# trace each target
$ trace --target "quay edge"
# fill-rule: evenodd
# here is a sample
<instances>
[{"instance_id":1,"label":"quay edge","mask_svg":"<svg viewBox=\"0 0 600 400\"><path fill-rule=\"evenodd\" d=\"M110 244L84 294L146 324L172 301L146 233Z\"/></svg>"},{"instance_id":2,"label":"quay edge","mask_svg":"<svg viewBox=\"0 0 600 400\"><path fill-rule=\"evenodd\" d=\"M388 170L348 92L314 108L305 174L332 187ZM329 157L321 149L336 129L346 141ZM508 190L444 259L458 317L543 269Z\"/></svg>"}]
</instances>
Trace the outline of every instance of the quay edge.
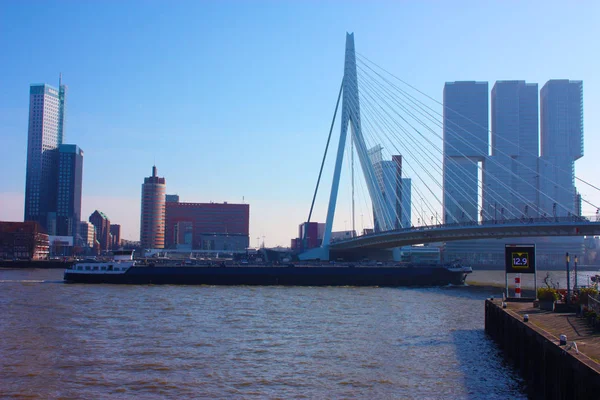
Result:
<instances>
[{"instance_id":1,"label":"quay edge","mask_svg":"<svg viewBox=\"0 0 600 400\"><path fill-rule=\"evenodd\" d=\"M582 354L576 354L574 349L566 351L564 346L559 346L558 340L554 336L529 322L524 322L522 317L518 314L502 308L501 301L488 299L485 302L485 331L498 345L508 359L512 360L513 364L520 372L522 377L527 383L530 398L541 399L595 399L600 398L600 364Z\"/></svg>"}]
</instances>

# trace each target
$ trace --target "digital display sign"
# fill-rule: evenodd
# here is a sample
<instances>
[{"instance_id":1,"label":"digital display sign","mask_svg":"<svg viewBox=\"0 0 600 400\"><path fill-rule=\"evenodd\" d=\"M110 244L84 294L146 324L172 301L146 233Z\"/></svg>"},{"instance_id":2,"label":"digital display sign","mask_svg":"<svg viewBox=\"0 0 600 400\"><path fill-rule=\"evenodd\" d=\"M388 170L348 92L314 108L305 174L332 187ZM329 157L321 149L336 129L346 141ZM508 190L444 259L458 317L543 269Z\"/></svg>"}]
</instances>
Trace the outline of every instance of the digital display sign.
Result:
<instances>
[{"instance_id":1,"label":"digital display sign","mask_svg":"<svg viewBox=\"0 0 600 400\"><path fill-rule=\"evenodd\" d=\"M505 265L507 273L535 273L535 244L529 245L505 245Z\"/></svg>"}]
</instances>

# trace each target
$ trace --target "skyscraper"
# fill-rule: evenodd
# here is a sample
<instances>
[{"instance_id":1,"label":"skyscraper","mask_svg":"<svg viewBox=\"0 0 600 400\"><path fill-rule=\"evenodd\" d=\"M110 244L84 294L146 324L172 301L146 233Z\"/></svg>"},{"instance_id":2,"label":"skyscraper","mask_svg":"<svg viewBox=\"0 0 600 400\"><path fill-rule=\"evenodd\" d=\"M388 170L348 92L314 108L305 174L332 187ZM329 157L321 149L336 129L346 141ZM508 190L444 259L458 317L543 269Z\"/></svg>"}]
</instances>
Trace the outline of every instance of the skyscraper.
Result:
<instances>
[{"instance_id":1,"label":"skyscraper","mask_svg":"<svg viewBox=\"0 0 600 400\"><path fill-rule=\"evenodd\" d=\"M86 248L86 250L94 247L94 243L96 239L95 226L91 222L85 221L81 221L79 227L79 236L78 245Z\"/></svg>"},{"instance_id":2,"label":"skyscraper","mask_svg":"<svg viewBox=\"0 0 600 400\"><path fill-rule=\"evenodd\" d=\"M56 234L60 236L76 236L80 222L81 212L82 183L83 165L83 152L78 146L71 144L61 144L59 148L58 173L58 186L56 216Z\"/></svg>"},{"instance_id":3,"label":"skyscraper","mask_svg":"<svg viewBox=\"0 0 600 400\"><path fill-rule=\"evenodd\" d=\"M89 216L89 222L93 224L95 228L96 235L96 239L99 244L100 251L106 251L111 249L110 230L110 221L107 216L103 213L97 210L96 210Z\"/></svg>"},{"instance_id":4,"label":"skyscraper","mask_svg":"<svg viewBox=\"0 0 600 400\"><path fill-rule=\"evenodd\" d=\"M540 184L541 194L540 205L546 214L557 217L577 214L576 193L574 183L574 162L583 156L583 86L582 81L559 80L550 80L542 88L540 94L541 113L540 117L541 125L541 148L540 171L541 180Z\"/></svg>"},{"instance_id":5,"label":"skyscraper","mask_svg":"<svg viewBox=\"0 0 600 400\"><path fill-rule=\"evenodd\" d=\"M402 200L401 198L402 206L401 222L403 228L410 228L412 225L412 205L411 196L412 182L411 178L402 178ZM436 224L440 222L437 219L437 214L436 217Z\"/></svg>"},{"instance_id":6,"label":"skyscraper","mask_svg":"<svg viewBox=\"0 0 600 400\"><path fill-rule=\"evenodd\" d=\"M49 213L53 213L56 209L58 169L58 146L63 143L65 120L66 86L59 80L59 90L47 84L31 84L30 92L28 139L24 221L37 221L47 230L49 225L55 224L55 221L48 221Z\"/></svg>"},{"instance_id":7,"label":"skyscraper","mask_svg":"<svg viewBox=\"0 0 600 400\"><path fill-rule=\"evenodd\" d=\"M521 217L536 217L541 216L538 204L538 187L539 183L538 164L539 131L538 124L538 87L536 83L527 83L523 81L496 81L491 93L492 145L492 154L486 160L483 176L483 215L485 219L504 219L510 212L510 218Z\"/></svg>"},{"instance_id":8,"label":"skyscraper","mask_svg":"<svg viewBox=\"0 0 600 400\"><path fill-rule=\"evenodd\" d=\"M165 240L165 218L166 184L165 178L157 177L157 168L153 165L152 172L152 176L145 178L142 185L141 208L140 238L142 247L156 249L164 248Z\"/></svg>"},{"instance_id":9,"label":"skyscraper","mask_svg":"<svg viewBox=\"0 0 600 400\"><path fill-rule=\"evenodd\" d=\"M446 82L443 95L443 151L444 155L443 166L443 193L444 223L478 221L479 169L479 163L483 162L488 154L488 82L465 81L463 82Z\"/></svg>"},{"instance_id":10,"label":"skyscraper","mask_svg":"<svg viewBox=\"0 0 600 400\"><path fill-rule=\"evenodd\" d=\"M583 81L559 80L549 80L542 88L540 93L541 99L541 156L556 156L567 157L575 161L583 156Z\"/></svg>"},{"instance_id":11,"label":"skyscraper","mask_svg":"<svg viewBox=\"0 0 600 400\"><path fill-rule=\"evenodd\" d=\"M368 150L368 155L373 167L377 181L377 188L381 193L381 197L376 197L373 206L374 230L376 232L410 226L410 187L407 192L403 185L405 181L402 177L402 155L392 155L392 160L383 160L382 153L383 148L379 145L377 145Z\"/></svg>"},{"instance_id":12,"label":"skyscraper","mask_svg":"<svg viewBox=\"0 0 600 400\"><path fill-rule=\"evenodd\" d=\"M110 226L111 244L111 248L114 250L119 249L121 246L121 225L117 224L111 224Z\"/></svg>"}]
</instances>

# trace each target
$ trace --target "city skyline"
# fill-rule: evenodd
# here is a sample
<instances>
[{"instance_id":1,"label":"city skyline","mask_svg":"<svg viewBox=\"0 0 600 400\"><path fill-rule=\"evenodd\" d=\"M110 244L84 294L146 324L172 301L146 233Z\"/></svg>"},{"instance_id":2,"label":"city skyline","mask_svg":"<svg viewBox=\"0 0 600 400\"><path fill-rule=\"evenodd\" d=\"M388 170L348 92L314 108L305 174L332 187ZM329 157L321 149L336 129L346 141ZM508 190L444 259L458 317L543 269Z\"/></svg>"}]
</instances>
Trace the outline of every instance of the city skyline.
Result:
<instances>
[{"instance_id":1,"label":"city skyline","mask_svg":"<svg viewBox=\"0 0 600 400\"><path fill-rule=\"evenodd\" d=\"M132 4L124 5L123 16L140 10L131 27L110 8L92 4L75 6L62 18L62 10L39 4L34 10L13 2L2 17L5 27L10 19L28 22L1 36L11 62L0 80L5 89L0 96L1 169L11 171L0 192L1 220L21 220L23 215L27 101L23 93L32 82L51 82L61 70L69 84L68 138L86 150L82 212L84 216L99 208L121 223L124 239L137 239L139 229L139 183L154 160L169 182L168 193L178 193L185 202L246 202L252 206L250 242L265 235L267 246L286 245L306 218L343 68L343 32L356 31L356 50L440 101L444 82L464 79L492 82L508 78L540 83L562 78L584 81L585 155L576 164L575 175L597 184L594 167L600 122L592 111L600 105L600 84L591 66L598 65L598 56L590 51L599 29L591 22L599 6L590 2L579 6L582 22L564 21L561 4L536 2L520 6L521 15L515 16L510 5L473 6L455 9L445 4L431 10L425 5L370 5L329 3L322 6L301 3L237 5L236 10L217 4L191 4L205 27L184 14L185 6L173 7L162 18L156 5L139 10ZM64 30L52 33L45 44L34 43L36 35L24 34L49 17L65 21ZM34 52L47 45L64 56L35 63L18 49L29 48ZM327 195L319 194L313 221L325 221ZM340 203L333 230L344 230L348 206ZM230 22L227 29L218 32L206 15ZM144 19L155 23L165 39L157 40L156 30L136 31L145 27ZM600 204L598 193L578 185L587 200ZM108 21L116 28L103 39L95 36ZM510 20L511 32L503 36L502 15ZM244 74L238 72L240 61L250 59ZM323 188L331 181L331 168L325 171ZM303 25L315 28L299 40ZM419 14L432 22L418 27ZM487 27L487 14L499 16ZM343 13L341 21L332 21L334 13ZM253 32L254 39L242 40L247 31ZM559 21L565 29L552 29ZM452 56L453 63L438 62ZM471 29L477 29L480 35L469 35ZM527 37L530 45L519 45Z\"/></svg>"}]
</instances>

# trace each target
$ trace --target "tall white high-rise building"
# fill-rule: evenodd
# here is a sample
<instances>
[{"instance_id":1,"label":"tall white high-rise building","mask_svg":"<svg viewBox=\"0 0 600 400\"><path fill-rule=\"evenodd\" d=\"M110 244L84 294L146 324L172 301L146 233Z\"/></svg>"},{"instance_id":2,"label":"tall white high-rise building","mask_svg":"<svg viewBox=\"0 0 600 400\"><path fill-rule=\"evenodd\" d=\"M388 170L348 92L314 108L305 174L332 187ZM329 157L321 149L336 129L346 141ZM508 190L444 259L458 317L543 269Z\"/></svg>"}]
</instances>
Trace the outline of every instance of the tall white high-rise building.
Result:
<instances>
[{"instance_id":1,"label":"tall white high-rise building","mask_svg":"<svg viewBox=\"0 0 600 400\"><path fill-rule=\"evenodd\" d=\"M492 154L486 159L483 177L483 219L505 219L540 216L538 188L539 184L538 161L539 150L538 105L538 84L521 81L496 81L491 93L491 121L492 129L491 140Z\"/></svg>"},{"instance_id":2,"label":"tall white high-rise building","mask_svg":"<svg viewBox=\"0 0 600 400\"><path fill-rule=\"evenodd\" d=\"M375 231L405 228L411 226L411 179L402 178L402 156L398 155L393 155L391 160L384 160L382 154L383 147L377 145L367 151L376 176L377 186L382 195L381 198L382 203L379 207L381 210L379 219L375 210L377 206L373 204L374 212Z\"/></svg>"},{"instance_id":3,"label":"tall white high-rise building","mask_svg":"<svg viewBox=\"0 0 600 400\"><path fill-rule=\"evenodd\" d=\"M152 176L145 178L142 185L141 208L140 239L142 247L149 249L159 249L164 248L165 241L166 181L164 177L158 177L156 165L152 167Z\"/></svg>"},{"instance_id":4,"label":"tall white high-rise building","mask_svg":"<svg viewBox=\"0 0 600 400\"><path fill-rule=\"evenodd\" d=\"M446 82L443 94L443 204L444 213L443 218L444 223L469 222L478 220L479 188L479 166L488 155L488 82L463 81L461 82Z\"/></svg>"},{"instance_id":5,"label":"tall white high-rise building","mask_svg":"<svg viewBox=\"0 0 600 400\"><path fill-rule=\"evenodd\" d=\"M576 199L574 162L583 156L583 86L582 81L561 80L550 80L542 88L540 92L541 149L540 168L540 206L545 214L557 217L577 214L579 207Z\"/></svg>"},{"instance_id":6,"label":"tall white high-rise building","mask_svg":"<svg viewBox=\"0 0 600 400\"><path fill-rule=\"evenodd\" d=\"M46 84L31 84L30 90L28 138L24 221L37 221L46 229L56 225L56 206L58 179L58 147L63 143L65 120L65 104L67 87L60 80L58 89Z\"/></svg>"}]
</instances>

